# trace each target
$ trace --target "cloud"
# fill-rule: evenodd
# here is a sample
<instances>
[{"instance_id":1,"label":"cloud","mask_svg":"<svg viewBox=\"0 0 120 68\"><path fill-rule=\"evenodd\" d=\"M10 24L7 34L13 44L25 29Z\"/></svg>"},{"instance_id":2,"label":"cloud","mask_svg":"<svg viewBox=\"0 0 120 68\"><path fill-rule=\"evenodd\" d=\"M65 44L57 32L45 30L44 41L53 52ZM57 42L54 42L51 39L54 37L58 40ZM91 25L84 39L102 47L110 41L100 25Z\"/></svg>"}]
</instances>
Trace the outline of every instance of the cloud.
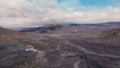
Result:
<instances>
[{"instance_id":1,"label":"cloud","mask_svg":"<svg viewBox=\"0 0 120 68\"><path fill-rule=\"evenodd\" d=\"M119 17L120 12L120 8L118 7L106 6L108 7L102 8L90 6L86 6L88 7L81 5L71 6L70 5L73 1L76 5L78 1L79 0L71 0L71 2L68 1L68 0L62 3L62 4L58 2L55 0L0 0L0 26L3 27L13 28L16 27L20 27L37 26L46 24L63 23L68 23L73 22L82 24L80 23L101 23L113 21L120 21L120 15ZM67 4L68 2L67 8L65 4L63 3ZM70 7L73 9L69 10ZM74 9L74 6L76 8ZM77 6L77 10L75 10L76 9Z\"/></svg>"}]
</instances>

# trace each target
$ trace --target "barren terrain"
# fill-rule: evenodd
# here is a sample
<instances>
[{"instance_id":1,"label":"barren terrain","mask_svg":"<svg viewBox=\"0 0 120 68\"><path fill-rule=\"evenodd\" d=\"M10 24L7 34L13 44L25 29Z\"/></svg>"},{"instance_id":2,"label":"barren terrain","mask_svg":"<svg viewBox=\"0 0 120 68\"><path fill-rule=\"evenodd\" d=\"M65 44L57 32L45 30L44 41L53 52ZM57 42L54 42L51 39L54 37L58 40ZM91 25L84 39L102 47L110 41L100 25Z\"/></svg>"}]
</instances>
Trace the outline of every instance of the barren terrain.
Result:
<instances>
[{"instance_id":1,"label":"barren terrain","mask_svg":"<svg viewBox=\"0 0 120 68\"><path fill-rule=\"evenodd\" d=\"M62 26L58 25L60 26L53 26L36 29L30 28L31 31L29 33L29 29L20 31L21 32L9 30L8 29L0 28L0 68L120 68L120 44L119 39L107 39L103 38L106 33L105 31L109 31L107 33L111 31L111 29L117 29L120 27L118 26L106 26L102 27L88 26L67 26L69 25ZM110 34L106 36L112 35L112 38L116 38L117 37L111 34ZM120 36L118 32L120 31L117 31L118 35L117 33L118 38Z\"/></svg>"}]
</instances>

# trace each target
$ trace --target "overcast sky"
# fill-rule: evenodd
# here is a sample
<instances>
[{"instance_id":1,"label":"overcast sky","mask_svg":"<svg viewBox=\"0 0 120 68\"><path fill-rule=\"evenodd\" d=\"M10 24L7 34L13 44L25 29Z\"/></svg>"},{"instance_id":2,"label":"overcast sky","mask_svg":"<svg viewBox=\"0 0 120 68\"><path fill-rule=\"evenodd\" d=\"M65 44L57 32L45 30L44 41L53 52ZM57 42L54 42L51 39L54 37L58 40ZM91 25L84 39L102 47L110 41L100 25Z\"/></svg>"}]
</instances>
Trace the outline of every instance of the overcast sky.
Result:
<instances>
[{"instance_id":1,"label":"overcast sky","mask_svg":"<svg viewBox=\"0 0 120 68\"><path fill-rule=\"evenodd\" d=\"M7 27L11 28L20 27L40 26L45 24L64 23L78 23L82 24L95 23L115 22L116 22L120 21L120 0L0 0L0 27Z\"/></svg>"}]
</instances>

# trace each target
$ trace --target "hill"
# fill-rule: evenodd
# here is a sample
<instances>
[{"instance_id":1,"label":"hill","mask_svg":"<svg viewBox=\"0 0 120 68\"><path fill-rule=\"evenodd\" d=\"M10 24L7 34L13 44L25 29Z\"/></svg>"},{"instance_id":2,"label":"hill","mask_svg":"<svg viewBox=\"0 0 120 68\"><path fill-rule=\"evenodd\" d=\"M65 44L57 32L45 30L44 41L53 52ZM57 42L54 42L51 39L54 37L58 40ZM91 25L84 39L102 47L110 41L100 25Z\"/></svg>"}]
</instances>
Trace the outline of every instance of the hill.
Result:
<instances>
[{"instance_id":1,"label":"hill","mask_svg":"<svg viewBox=\"0 0 120 68\"><path fill-rule=\"evenodd\" d=\"M19 33L21 33L16 31L15 31L3 28L0 27L0 35L12 35L16 33L16 34Z\"/></svg>"},{"instance_id":2,"label":"hill","mask_svg":"<svg viewBox=\"0 0 120 68\"><path fill-rule=\"evenodd\" d=\"M31 28L27 28L23 30L19 31L22 32L31 32L44 33L51 32L59 29L63 27L60 25L53 25L51 26L47 26L41 27Z\"/></svg>"},{"instance_id":3,"label":"hill","mask_svg":"<svg viewBox=\"0 0 120 68\"><path fill-rule=\"evenodd\" d=\"M4 45L8 46L9 45L20 45L24 43L22 42L26 42L32 40L33 36L29 34L25 33L12 30L11 30L4 28L0 28L0 46Z\"/></svg>"},{"instance_id":4,"label":"hill","mask_svg":"<svg viewBox=\"0 0 120 68\"><path fill-rule=\"evenodd\" d=\"M102 37L103 39L116 40L120 40L120 28L116 29L114 29L106 31L103 32Z\"/></svg>"}]
</instances>

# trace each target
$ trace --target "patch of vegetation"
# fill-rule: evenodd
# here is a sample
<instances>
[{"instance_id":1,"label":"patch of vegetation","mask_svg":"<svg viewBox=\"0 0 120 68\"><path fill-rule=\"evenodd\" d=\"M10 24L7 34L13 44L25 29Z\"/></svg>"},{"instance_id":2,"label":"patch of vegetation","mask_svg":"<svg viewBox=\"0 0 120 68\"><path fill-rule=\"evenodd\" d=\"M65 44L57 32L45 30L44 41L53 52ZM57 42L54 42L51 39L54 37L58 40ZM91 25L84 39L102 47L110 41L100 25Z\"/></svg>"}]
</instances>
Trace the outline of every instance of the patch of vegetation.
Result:
<instances>
[{"instance_id":1,"label":"patch of vegetation","mask_svg":"<svg viewBox=\"0 0 120 68\"><path fill-rule=\"evenodd\" d=\"M17 46L22 46L26 44L23 43L16 43Z\"/></svg>"},{"instance_id":2,"label":"patch of vegetation","mask_svg":"<svg viewBox=\"0 0 120 68\"><path fill-rule=\"evenodd\" d=\"M103 37L99 34L94 34L90 36L92 37L91 38L99 39Z\"/></svg>"},{"instance_id":3,"label":"patch of vegetation","mask_svg":"<svg viewBox=\"0 0 120 68\"><path fill-rule=\"evenodd\" d=\"M45 68L49 68L48 60L48 56L46 54L43 58L45 62L46 60L47 64Z\"/></svg>"},{"instance_id":4,"label":"patch of vegetation","mask_svg":"<svg viewBox=\"0 0 120 68\"><path fill-rule=\"evenodd\" d=\"M103 39L116 40L120 40L120 32L110 31L112 32L106 32L102 35L103 37L102 36Z\"/></svg>"},{"instance_id":5,"label":"patch of vegetation","mask_svg":"<svg viewBox=\"0 0 120 68\"><path fill-rule=\"evenodd\" d=\"M32 61L28 63L27 62L22 64L17 67L19 68L40 68L40 65L38 61Z\"/></svg>"},{"instance_id":6,"label":"patch of vegetation","mask_svg":"<svg viewBox=\"0 0 120 68\"><path fill-rule=\"evenodd\" d=\"M47 45L48 43L48 42L41 40L37 40L30 43L35 44L43 45L41 44L43 44Z\"/></svg>"},{"instance_id":7,"label":"patch of vegetation","mask_svg":"<svg viewBox=\"0 0 120 68\"><path fill-rule=\"evenodd\" d=\"M14 35L0 35L0 39L3 40L14 40L25 39L29 39L33 37L29 35L16 34Z\"/></svg>"},{"instance_id":8,"label":"patch of vegetation","mask_svg":"<svg viewBox=\"0 0 120 68\"><path fill-rule=\"evenodd\" d=\"M96 39L100 39L109 40L113 40L120 41L120 29L114 29L106 31L105 31L101 34L91 36Z\"/></svg>"},{"instance_id":9,"label":"patch of vegetation","mask_svg":"<svg viewBox=\"0 0 120 68\"><path fill-rule=\"evenodd\" d=\"M61 35L57 34L50 34L47 36L54 37L61 37Z\"/></svg>"},{"instance_id":10,"label":"patch of vegetation","mask_svg":"<svg viewBox=\"0 0 120 68\"><path fill-rule=\"evenodd\" d=\"M48 57L46 56L44 56L43 59L47 62L48 61Z\"/></svg>"}]
</instances>

